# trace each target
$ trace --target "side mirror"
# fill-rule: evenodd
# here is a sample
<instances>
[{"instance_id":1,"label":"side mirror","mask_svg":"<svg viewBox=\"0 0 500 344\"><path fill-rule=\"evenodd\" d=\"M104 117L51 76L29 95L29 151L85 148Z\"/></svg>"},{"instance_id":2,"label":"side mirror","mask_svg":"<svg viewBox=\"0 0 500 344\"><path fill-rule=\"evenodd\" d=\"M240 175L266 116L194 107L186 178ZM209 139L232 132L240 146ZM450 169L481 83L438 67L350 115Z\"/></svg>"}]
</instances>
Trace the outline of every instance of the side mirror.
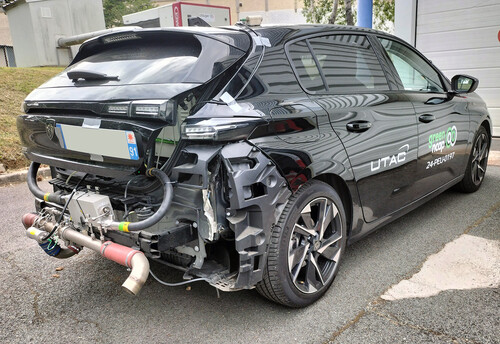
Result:
<instances>
[{"instance_id":1,"label":"side mirror","mask_svg":"<svg viewBox=\"0 0 500 344\"><path fill-rule=\"evenodd\" d=\"M474 92L477 88L479 83L478 79L468 75L455 75L452 79L451 81L452 89L455 93L469 93Z\"/></svg>"}]
</instances>

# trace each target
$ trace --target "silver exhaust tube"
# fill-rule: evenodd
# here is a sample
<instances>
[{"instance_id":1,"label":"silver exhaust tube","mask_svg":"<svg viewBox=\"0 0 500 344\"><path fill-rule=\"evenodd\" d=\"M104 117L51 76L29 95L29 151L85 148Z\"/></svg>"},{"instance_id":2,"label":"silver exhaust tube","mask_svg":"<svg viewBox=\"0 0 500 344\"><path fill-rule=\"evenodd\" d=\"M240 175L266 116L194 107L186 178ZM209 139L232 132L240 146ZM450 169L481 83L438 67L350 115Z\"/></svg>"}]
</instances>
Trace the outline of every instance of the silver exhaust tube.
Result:
<instances>
[{"instance_id":1,"label":"silver exhaust tube","mask_svg":"<svg viewBox=\"0 0 500 344\"><path fill-rule=\"evenodd\" d=\"M103 243L99 241L68 227L62 227L57 229L58 235L61 239L67 240L79 246L86 247L99 253L106 258L131 269L130 275L124 282L122 286L127 292L133 295L137 295L148 278L150 267L149 262L143 252L109 241ZM55 224L51 222L45 222L38 227L33 227L38 217L34 214L26 214L23 218L23 224L28 225L27 236L38 241L41 236L37 235L37 231L42 230L46 232L51 232Z\"/></svg>"}]
</instances>

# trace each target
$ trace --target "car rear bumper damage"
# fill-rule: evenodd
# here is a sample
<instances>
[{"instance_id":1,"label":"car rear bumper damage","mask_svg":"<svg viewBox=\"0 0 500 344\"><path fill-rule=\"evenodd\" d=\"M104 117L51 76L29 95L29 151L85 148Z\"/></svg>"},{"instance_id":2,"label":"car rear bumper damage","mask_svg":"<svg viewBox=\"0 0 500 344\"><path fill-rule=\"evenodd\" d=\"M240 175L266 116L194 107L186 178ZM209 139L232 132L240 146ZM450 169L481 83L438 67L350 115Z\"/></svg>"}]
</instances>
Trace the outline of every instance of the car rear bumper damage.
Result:
<instances>
[{"instance_id":1,"label":"car rear bumper damage","mask_svg":"<svg viewBox=\"0 0 500 344\"><path fill-rule=\"evenodd\" d=\"M95 184L76 187L65 174L70 172L60 169L57 177L50 181L58 192L43 194L36 184L36 171L38 164L33 164L29 179L30 189L37 198L36 202L38 214L31 216L26 234L37 241L47 253L51 245L40 232L47 233L55 229L62 252L77 251L85 247L99 252L105 257L133 269L130 277L123 286L134 295L139 291L149 272L149 267L139 257L146 257L183 270L187 279L198 277L204 278L212 285L221 290L228 291L253 288L262 278L271 230L291 192L286 181L272 160L257 147L248 142L230 143L231 144L195 145L183 144L166 169L166 173L159 171L155 177L163 183L164 192L161 205L153 212L151 208L137 208L134 215L127 217L120 205L139 201L133 197L111 192ZM135 263L135 272L128 255L132 255ZM146 229L137 225L149 220ZM105 254L112 247L115 254ZM160 178L161 174L168 175L167 180ZM129 280L137 280L133 286ZM73 254L60 254L65 257Z\"/></svg>"}]
</instances>

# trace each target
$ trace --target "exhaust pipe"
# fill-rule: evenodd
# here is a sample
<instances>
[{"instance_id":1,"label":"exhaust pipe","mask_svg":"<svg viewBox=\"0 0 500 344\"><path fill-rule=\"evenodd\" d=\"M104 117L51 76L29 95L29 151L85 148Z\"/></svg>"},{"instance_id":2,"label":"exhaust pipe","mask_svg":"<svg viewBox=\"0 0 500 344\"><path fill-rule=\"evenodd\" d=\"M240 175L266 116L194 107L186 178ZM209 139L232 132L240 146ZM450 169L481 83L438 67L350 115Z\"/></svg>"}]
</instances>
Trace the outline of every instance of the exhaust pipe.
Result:
<instances>
[{"instance_id":1,"label":"exhaust pipe","mask_svg":"<svg viewBox=\"0 0 500 344\"><path fill-rule=\"evenodd\" d=\"M131 273L122 286L129 294L137 295L147 279L149 272L149 262L143 252L109 241L103 243L68 227L62 227L58 229L58 236L62 239L67 240L77 245L88 248L99 253L106 258L131 269ZM37 224L38 217L34 214L25 214L22 219L23 224L27 229L27 236L37 241L41 244L44 244L43 239L42 231L51 232L55 225L52 221L37 225L40 229L33 225Z\"/></svg>"}]
</instances>

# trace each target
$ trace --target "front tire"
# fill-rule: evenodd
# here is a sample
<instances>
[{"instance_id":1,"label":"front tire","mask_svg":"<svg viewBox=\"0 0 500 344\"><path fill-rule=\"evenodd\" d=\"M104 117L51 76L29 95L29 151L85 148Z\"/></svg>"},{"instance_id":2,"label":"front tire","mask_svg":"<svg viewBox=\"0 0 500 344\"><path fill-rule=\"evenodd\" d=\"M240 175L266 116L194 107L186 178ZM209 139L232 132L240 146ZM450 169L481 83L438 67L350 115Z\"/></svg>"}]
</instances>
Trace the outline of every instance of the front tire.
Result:
<instances>
[{"instance_id":1,"label":"front tire","mask_svg":"<svg viewBox=\"0 0 500 344\"><path fill-rule=\"evenodd\" d=\"M484 178L486 172L489 150L490 138L486 129L482 125L478 130L476 134L471 152L463 180L457 185L458 189L463 192L470 193L477 191L480 187Z\"/></svg>"},{"instance_id":2,"label":"front tire","mask_svg":"<svg viewBox=\"0 0 500 344\"><path fill-rule=\"evenodd\" d=\"M346 243L346 216L342 202L337 192L327 184L316 180L312 180L303 185L289 200L280 217L278 224L273 228L266 266L263 279L257 286L257 291L270 300L291 307L304 307L310 305L324 295L332 283L337 273L341 258L344 252Z\"/></svg>"}]
</instances>

